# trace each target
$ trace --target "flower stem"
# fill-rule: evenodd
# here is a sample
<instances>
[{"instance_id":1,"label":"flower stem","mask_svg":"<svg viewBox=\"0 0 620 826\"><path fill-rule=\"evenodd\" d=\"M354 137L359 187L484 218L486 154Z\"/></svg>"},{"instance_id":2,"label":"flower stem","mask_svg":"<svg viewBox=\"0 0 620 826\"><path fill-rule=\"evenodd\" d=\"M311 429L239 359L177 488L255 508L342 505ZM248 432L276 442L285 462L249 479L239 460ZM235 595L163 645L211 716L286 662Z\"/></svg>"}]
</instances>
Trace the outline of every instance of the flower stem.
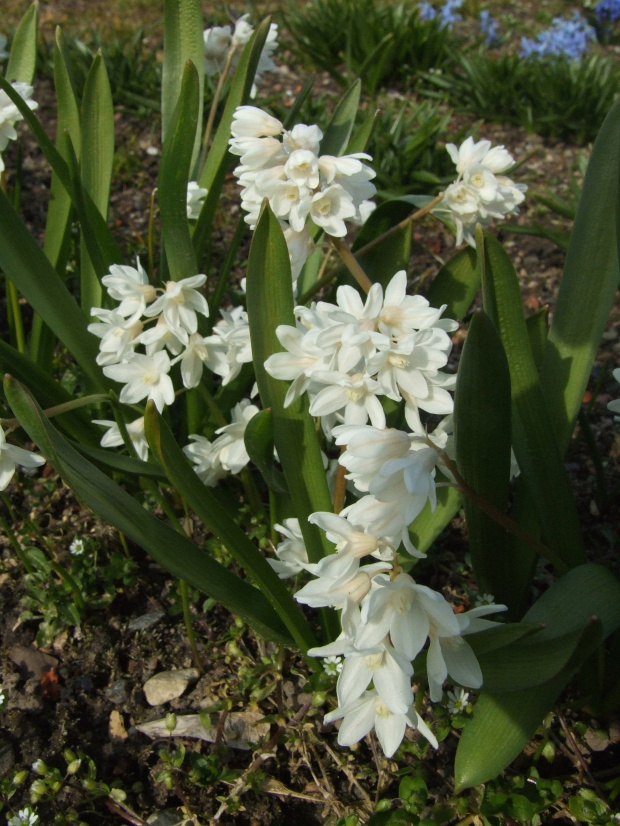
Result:
<instances>
[{"instance_id":1,"label":"flower stem","mask_svg":"<svg viewBox=\"0 0 620 826\"><path fill-rule=\"evenodd\" d=\"M353 276L363 290L368 293L372 285L372 283L351 251L346 241L342 238L337 238L333 236L328 236L346 267Z\"/></svg>"},{"instance_id":2,"label":"flower stem","mask_svg":"<svg viewBox=\"0 0 620 826\"><path fill-rule=\"evenodd\" d=\"M197 646L190 609L189 600L189 592L187 583L184 579L179 579L179 583L184 619L188 641L196 668L203 674L204 668Z\"/></svg>"}]
</instances>

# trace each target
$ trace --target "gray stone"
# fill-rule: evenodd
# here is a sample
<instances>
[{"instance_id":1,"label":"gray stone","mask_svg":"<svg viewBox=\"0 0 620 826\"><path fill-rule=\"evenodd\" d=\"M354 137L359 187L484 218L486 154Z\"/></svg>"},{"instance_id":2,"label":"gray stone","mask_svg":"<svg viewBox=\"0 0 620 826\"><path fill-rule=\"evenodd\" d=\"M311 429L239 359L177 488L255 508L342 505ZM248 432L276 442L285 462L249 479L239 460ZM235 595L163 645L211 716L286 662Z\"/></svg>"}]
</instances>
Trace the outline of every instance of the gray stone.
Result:
<instances>
[{"instance_id":1,"label":"gray stone","mask_svg":"<svg viewBox=\"0 0 620 826\"><path fill-rule=\"evenodd\" d=\"M115 704L120 704L125 702L129 695L129 681L121 678L108 687L105 692L105 695L108 700Z\"/></svg>"},{"instance_id":2,"label":"gray stone","mask_svg":"<svg viewBox=\"0 0 620 826\"><path fill-rule=\"evenodd\" d=\"M157 623L166 613L162 611L154 611L134 618L130 620L127 626L129 631L138 631L147 629Z\"/></svg>"},{"instance_id":3,"label":"gray stone","mask_svg":"<svg viewBox=\"0 0 620 826\"><path fill-rule=\"evenodd\" d=\"M148 703L152 706L157 706L179 697L184 693L190 683L195 682L199 677L199 673L197 669L193 668L174 670L173 671L161 672L148 679L143 688Z\"/></svg>"}]
</instances>

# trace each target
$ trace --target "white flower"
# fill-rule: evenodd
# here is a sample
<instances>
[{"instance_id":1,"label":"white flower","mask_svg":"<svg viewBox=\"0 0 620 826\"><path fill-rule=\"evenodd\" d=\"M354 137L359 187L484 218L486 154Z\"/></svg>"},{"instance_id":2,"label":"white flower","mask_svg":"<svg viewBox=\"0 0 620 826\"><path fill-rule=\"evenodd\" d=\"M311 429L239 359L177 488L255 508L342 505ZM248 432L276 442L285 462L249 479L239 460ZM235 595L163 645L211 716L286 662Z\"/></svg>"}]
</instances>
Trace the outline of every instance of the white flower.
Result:
<instances>
[{"instance_id":1,"label":"white flower","mask_svg":"<svg viewBox=\"0 0 620 826\"><path fill-rule=\"evenodd\" d=\"M428 727L412 706L397 713L391 711L383 700L378 695L376 691L368 691L347 706L336 709L325 716L324 722L328 723L343 718L338 735L338 743L343 746L350 746L357 742L374 728L382 748L387 757L391 757L402 741L407 726L416 729L437 749L438 742Z\"/></svg>"},{"instance_id":2,"label":"white flower","mask_svg":"<svg viewBox=\"0 0 620 826\"><path fill-rule=\"evenodd\" d=\"M134 316L139 317L147 305L156 298L156 288L149 283L148 276L137 257L136 262L136 268L126 265L111 265L110 272L101 279L110 297L117 301L121 302L114 312L123 317Z\"/></svg>"},{"instance_id":3,"label":"white flower","mask_svg":"<svg viewBox=\"0 0 620 826\"><path fill-rule=\"evenodd\" d=\"M185 330L189 334L195 333L197 329L197 312L207 317L209 313L207 302L203 295L196 290L206 282L206 275L200 274L176 281L170 281L166 282L164 294L158 297L144 312L145 317L153 317L162 313L165 321L169 328L175 333L179 329Z\"/></svg>"},{"instance_id":4,"label":"white flower","mask_svg":"<svg viewBox=\"0 0 620 826\"><path fill-rule=\"evenodd\" d=\"M348 568L343 574L331 576L322 576L308 583L294 595L298 602L314 607L329 607L344 608L347 604L358 605L364 598L370 589L372 581L372 577L381 572L389 571L391 567L388 563L379 562L364 566L358 569Z\"/></svg>"},{"instance_id":5,"label":"white flower","mask_svg":"<svg viewBox=\"0 0 620 826\"><path fill-rule=\"evenodd\" d=\"M339 577L347 572L351 567L357 569L360 560L367 555L371 555L381 560L389 560L395 555L389 541L367 533L340 515L328 512L315 512L308 517L308 521L319 526L326 534L327 539L336 545L336 553L326 556L315 566L314 573L319 576Z\"/></svg>"},{"instance_id":6,"label":"white flower","mask_svg":"<svg viewBox=\"0 0 620 826\"><path fill-rule=\"evenodd\" d=\"M148 444L145 436L144 421L144 417L142 416L126 424L125 427L138 456L143 461L148 461ZM110 420L93 420L93 423L108 428L107 432L103 435L100 443L102 447L115 447L122 446L124 443L118 424L114 421Z\"/></svg>"},{"instance_id":7,"label":"white flower","mask_svg":"<svg viewBox=\"0 0 620 826\"><path fill-rule=\"evenodd\" d=\"M323 667L325 671L329 676L336 677L341 673L343 664L342 661L342 657L336 655L332 655L327 657L323 661Z\"/></svg>"},{"instance_id":8,"label":"white flower","mask_svg":"<svg viewBox=\"0 0 620 826\"><path fill-rule=\"evenodd\" d=\"M462 688L457 687L452 691L447 692L446 706L450 713L455 714L461 713L467 710L469 694Z\"/></svg>"},{"instance_id":9,"label":"white flower","mask_svg":"<svg viewBox=\"0 0 620 826\"><path fill-rule=\"evenodd\" d=\"M274 528L286 538L275 547L276 559L267 559L269 564L281 579L287 579L302 571L308 563L307 551L297 518L289 518L284 520L284 524L275 524Z\"/></svg>"},{"instance_id":10,"label":"white flower","mask_svg":"<svg viewBox=\"0 0 620 826\"><path fill-rule=\"evenodd\" d=\"M136 314L129 318L113 310L107 310L103 308L91 307L91 314L98 318L100 322L94 322L88 325L88 331L101 339L96 362L100 365L112 365L130 357L133 353L142 330L142 323Z\"/></svg>"},{"instance_id":11,"label":"white flower","mask_svg":"<svg viewBox=\"0 0 620 826\"><path fill-rule=\"evenodd\" d=\"M321 417L343 411L344 425L365 425L369 418L374 427L385 428L385 416L382 405L377 398L382 389L378 382L361 373L350 375L340 372L323 372L317 371L314 375L315 380L327 385L314 396L309 409L311 415Z\"/></svg>"},{"instance_id":12,"label":"white flower","mask_svg":"<svg viewBox=\"0 0 620 826\"><path fill-rule=\"evenodd\" d=\"M227 475L227 470L223 468L219 459L219 451L213 448L213 444L205 437L195 434L190 434L189 438L193 440L193 442L184 447L183 451L189 460L195 464L194 470L201 480L206 486L213 487L217 484L217 481Z\"/></svg>"},{"instance_id":13,"label":"white flower","mask_svg":"<svg viewBox=\"0 0 620 826\"><path fill-rule=\"evenodd\" d=\"M19 810L17 814L10 818L7 822L7 826L35 826L39 821L38 814L29 807Z\"/></svg>"},{"instance_id":14,"label":"white flower","mask_svg":"<svg viewBox=\"0 0 620 826\"><path fill-rule=\"evenodd\" d=\"M2 689L0 689L0 710L4 709L5 706L7 701L7 697Z\"/></svg>"},{"instance_id":15,"label":"white flower","mask_svg":"<svg viewBox=\"0 0 620 826\"><path fill-rule=\"evenodd\" d=\"M224 426L215 431L220 436L213 444L213 449L219 451L219 460L223 468L236 475L249 461L249 456L245 447L244 436L248 422L259 412L259 408L254 405L247 399L242 399L232 410L232 423Z\"/></svg>"},{"instance_id":16,"label":"white flower","mask_svg":"<svg viewBox=\"0 0 620 826\"><path fill-rule=\"evenodd\" d=\"M120 393L119 398L121 402L131 404L136 403L144 399L153 400L160 413L165 405L170 405L174 402L175 394L171 379L168 374L170 369L170 359L165 351L159 351L150 356L134 353L128 361L120 364L105 366L103 370L104 374L114 380L125 384Z\"/></svg>"},{"instance_id":17,"label":"white flower","mask_svg":"<svg viewBox=\"0 0 620 826\"><path fill-rule=\"evenodd\" d=\"M0 490L5 490L13 476L17 465L27 468L31 468L38 467L45 464L45 458L32 452L7 443L5 434L1 425L0 427Z\"/></svg>"},{"instance_id":18,"label":"white flower","mask_svg":"<svg viewBox=\"0 0 620 826\"><path fill-rule=\"evenodd\" d=\"M205 198L208 193L207 189L199 186L199 184L195 181L189 181L187 189L187 216L188 220L197 220L200 214Z\"/></svg>"},{"instance_id":19,"label":"white flower","mask_svg":"<svg viewBox=\"0 0 620 826\"><path fill-rule=\"evenodd\" d=\"M236 108L233 117L231 128L231 133L235 138L246 137L251 137L258 138L268 136L279 136L283 130L283 125L279 120L260 109L260 108L248 105L244 105Z\"/></svg>"},{"instance_id":20,"label":"white flower","mask_svg":"<svg viewBox=\"0 0 620 826\"><path fill-rule=\"evenodd\" d=\"M348 705L362 695L371 682L380 697L390 710L395 713L403 713L413 701L413 693L411 687L411 679L413 668L410 662L399 654L385 641L376 646L358 650L352 650L347 653L337 685L338 702L340 706Z\"/></svg>"},{"instance_id":21,"label":"white flower","mask_svg":"<svg viewBox=\"0 0 620 826\"><path fill-rule=\"evenodd\" d=\"M205 55L205 75L211 76L219 72L224 68L227 52L231 44L232 38L231 29L229 25L224 27L212 27L204 30L203 35Z\"/></svg>"},{"instance_id":22,"label":"white flower","mask_svg":"<svg viewBox=\"0 0 620 826\"><path fill-rule=\"evenodd\" d=\"M0 90L0 153L5 149L9 141L17 138L17 133L15 129L15 123L24 119L17 107L8 96L5 91ZM33 91L33 87L23 82L13 82L12 85L16 92L24 99L31 110L37 109L38 105L35 101L29 99ZM4 163L0 155L0 172L4 171Z\"/></svg>"},{"instance_id":23,"label":"white flower","mask_svg":"<svg viewBox=\"0 0 620 826\"><path fill-rule=\"evenodd\" d=\"M342 186L334 184L312 196L309 212L311 218L314 223L324 229L326 233L335 237L345 237L347 230L343 219L355 217L356 209L352 199Z\"/></svg>"},{"instance_id":24,"label":"white flower","mask_svg":"<svg viewBox=\"0 0 620 826\"><path fill-rule=\"evenodd\" d=\"M173 365L180 361L183 386L189 389L199 386L202 375L204 363L213 371L220 374L229 372L226 363L226 355L227 349L224 343L216 336L202 337L199 332L189 336L186 348L180 356L172 362Z\"/></svg>"},{"instance_id":25,"label":"white flower","mask_svg":"<svg viewBox=\"0 0 620 826\"><path fill-rule=\"evenodd\" d=\"M81 555L84 551L85 547L84 540L80 538L76 538L69 544L69 550L72 555Z\"/></svg>"}]
</instances>

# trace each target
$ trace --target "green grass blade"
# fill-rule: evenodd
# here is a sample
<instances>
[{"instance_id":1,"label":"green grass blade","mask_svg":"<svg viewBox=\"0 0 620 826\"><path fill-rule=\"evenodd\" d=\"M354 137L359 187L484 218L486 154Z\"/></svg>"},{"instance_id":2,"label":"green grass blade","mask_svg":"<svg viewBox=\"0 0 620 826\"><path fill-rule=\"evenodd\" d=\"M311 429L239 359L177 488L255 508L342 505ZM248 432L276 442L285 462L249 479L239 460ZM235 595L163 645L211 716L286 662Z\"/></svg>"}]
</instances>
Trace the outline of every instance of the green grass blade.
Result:
<instances>
[{"instance_id":1,"label":"green grass blade","mask_svg":"<svg viewBox=\"0 0 620 826\"><path fill-rule=\"evenodd\" d=\"M501 336L510 371L513 412L513 445L522 476L533 497L546 542L560 570L576 566L585 561L582 537L572 493L552 423L547 411L527 332L517 275L503 247L491 235L484 235L484 247L483 296L485 309Z\"/></svg>"},{"instance_id":2,"label":"green grass blade","mask_svg":"<svg viewBox=\"0 0 620 826\"><path fill-rule=\"evenodd\" d=\"M100 49L92 64L85 83L80 117L81 133L81 147L80 164L81 178L85 190L90 196L94 205L103 218L107 219L114 152L114 120L112 100L108 76ZM97 272L89 255L82 236L81 259L81 306L88 315L92 306L101 306L102 290L99 277L105 273Z\"/></svg>"},{"instance_id":3,"label":"green grass blade","mask_svg":"<svg viewBox=\"0 0 620 826\"><path fill-rule=\"evenodd\" d=\"M562 453L566 451L581 404L588 379L620 279L620 259L618 247L620 243L620 100L616 100L603 124L594 145L584 182L547 343L541 371L541 384L554 431Z\"/></svg>"},{"instance_id":4,"label":"green grass blade","mask_svg":"<svg viewBox=\"0 0 620 826\"><path fill-rule=\"evenodd\" d=\"M0 267L32 307L69 350L95 388L104 389L109 385L95 361L98 351L98 340L87 331L88 320L4 194L0 189Z\"/></svg>"},{"instance_id":5,"label":"green grass blade","mask_svg":"<svg viewBox=\"0 0 620 826\"><path fill-rule=\"evenodd\" d=\"M13 39L9 60L6 70L5 77L8 82L17 81L32 84L35 72L37 51L36 43L39 8L39 3L35 1L26 12L20 22Z\"/></svg>"},{"instance_id":6,"label":"green grass blade","mask_svg":"<svg viewBox=\"0 0 620 826\"><path fill-rule=\"evenodd\" d=\"M196 131L192 141L191 168L193 168L199 151L202 119L205 59L204 52L202 12L199 0L164 0L164 58L162 80L162 133L163 143L167 141L169 133L173 128L175 110L180 97L184 74L187 61L191 61L196 68L199 86Z\"/></svg>"},{"instance_id":7,"label":"green grass blade","mask_svg":"<svg viewBox=\"0 0 620 826\"><path fill-rule=\"evenodd\" d=\"M499 334L485 312L479 310L472 318L460 360L455 395L454 424L456 459L459 472L468 485L502 514L507 511L511 453L511 388L508 364ZM506 550L506 530L465 496L463 504L466 519L472 565L481 591L493 594L498 603L511 605L512 587L511 559Z\"/></svg>"},{"instance_id":8,"label":"green grass blade","mask_svg":"<svg viewBox=\"0 0 620 826\"><path fill-rule=\"evenodd\" d=\"M161 565L174 576L184 580L244 618L266 637L285 644L291 644L292 639L279 618L260 591L239 578L211 558L191 541L151 514L135 499L71 447L46 418L34 400L18 382L9 377L5 381L5 394L14 413L30 437L67 484L98 516L112 524L145 550Z\"/></svg>"},{"instance_id":9,"label":"green grass blade","mask_svg":"<svg viewBox=\"0 0 620 826\"><path fill-rule=\"evenodd\" d=\"M361 82L358 78L352 85L339 102L325 131L320 147L320 154L337 156L341 155L346 151L352 133L361 93Z\"/></svg>"},{"instance_id":10,"label":"green grass blade","mask_svg":"<svg viewBox=\"0 0 620 826\"><path fill-rule=\"evenodd\" d=\"M171 279L176 281L199 274L187 217L187 189L192 159L192 154L198 119L200 86L196 67L188 61L185 67L177 105L171 118L163 149L158 182L158 188L161 218L162 239Z\"/></svg>"},{"instance_id":11,"label":"green grass blade","mask_svg":"<svg viewBox=\"0 0 620 826\"><path fill-rule=\"evenodd\" d=\"M316 640L308 624L286 585L279 578L258 549L248 538L235 520L235 515L227 512L222 503L199 479L175 440L173 435L153 404L148 403L145 418L147 440L171 483L187 505L224 544L230 553L247 572L290 631L298 646L304 651L316 644Z\"/></svg>"}]
</instances>

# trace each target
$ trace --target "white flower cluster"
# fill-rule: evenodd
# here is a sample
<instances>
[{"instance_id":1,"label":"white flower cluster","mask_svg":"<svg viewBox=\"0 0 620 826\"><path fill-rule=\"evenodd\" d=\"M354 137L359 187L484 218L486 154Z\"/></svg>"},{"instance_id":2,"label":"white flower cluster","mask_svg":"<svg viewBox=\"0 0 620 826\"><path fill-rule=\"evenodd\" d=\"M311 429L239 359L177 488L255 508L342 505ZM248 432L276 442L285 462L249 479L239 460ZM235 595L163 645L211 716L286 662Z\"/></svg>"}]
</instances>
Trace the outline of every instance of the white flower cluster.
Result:
<instances>
[{"instance_id":1,"label":"white flower cluster","mask_svg":"<svg viewBox=\"0 0 620 826\"><path fill-rule=\"evenodd\" d=\"M170 372L179 363L182 386L187 389L198 387L205 366L220 377L224 386L237 377L244 363L252 362L252 355L247 314L242 307L221 311L221 317L208 337L198 332L198 315L209 316L208 302L198 290L206 281L206 276L201 274L177 281L168 281L159 289L150 284L147 274L138 260L135 266L113 265L102 281L110 298L119 303L114 309L92 308L90 313L99 320L88 326L88 330L101 339L96 363L103 366L104 374L124 385L119 396L121 402L131 404L152 399L159 411L174 402L176 394ZM190 436L196 442L185 449L188 456L197 463L197 472L206 484L213 484L226 473L237 473L249 460L243 444L243 429L257 409L244 399L234 410L232 423L218 430L220 437L211 445L207 439L197 434ZM139 457L146 462L148 456L148 446L144 431L144 416L126 424L126 431ZM107 429L101 440L102 447L119 447L124 443L118 424L111 420L94 420Z\"/></svg>"},{"instance_id":2,"label":"white flower cluster","mask_svg":"<svg viewBox=\"0 0 620 826\"><path fill-rule=\"evenodd\" d=\"M45 459L41 456L32 452L16 446L7 443L4 429L0 425L0 491L5 490L13 476L17 465L27 468L34 468L45 464Z\"/></svg>"},{"instance_id":3,"label":"white flower cluster","mask_svg":"<svg viewBox=\"0 0 620 826\"><path fill-rule=\"evenodd\" d=\"M285 351L271 355L264 366L273 377L291 381L285 404L308 392L311 414L321 418L324 432L344 449L339 458L354 493L360 497L338 514L318 511L309 517L335 546L335 553L311 565L297 519L276 527L285 536L270 564L282 579L306 571L314 577L297 592L296 600L312 607L333 607L341 612L342 633L336 641L309 654L328 658L325 668L338 673L338 707L325 718L327 722L343 719L338 738L341 745L352 745L374 727L385 753L390 757L401 742L407 727L417 728L435 747L438 741L415 710L412 685L413 661L428 641L427 670L431 701L441 701L443 685L447 677L474 689L482 685L480 666L464 636L492 625L483 616L506 608L487 603L457 616L442 595L419 583L399 568L396 553L402 544L412 556L424 556L412 545L408 527L427 504L436 508L436 473L441 471L446 485L452 478L443 458L451 453L452 391L456 376L443 372L452 344L449 334L458 327L455 321L440 318L445 308L432 308L423 297L406 295L406 272L398 272L385 289L374 283L364 303L355 289L343 285L337 292L336 304L320 303L296 308L297 326L281 326L275 331ZM404 403L404 413L411 432L388 428L380 396ZM421 420L420 411L444 417L430 433Z\"/></svg>"},{"instance_id":4,"label":"white flower cluster","mask_svg":"<svg viewBox=\"0 0 620 826\"><path fill-rule=\"evenodd\" d=\"M241 163L234 171L242 188L242 208L248 213L245 219L251 228L255 228L263 200L267 198L274 213L279 218L285 233L295 280L314 246L308 228L309 222L335 237L343 237L347 232L345 220L362 223L375 206L369 200L377 191L371 181L376 175L364 162L371 157L361 152L342 156L320 155L321 130L315 125L299 124L286 131L281 122L260 109L250 106L240 106L235 112L231 129L230 151L241 158Z\"/></svg>"},{"instance_id":5,"label":"white flower cluster","mask_svg":"<svg viewBox=\"0 0 620 826\"><path fill-rule=\"evenodd\" d=\"M39 822L39 818L37 813L29 807L20 810L7 821L7 826L36 826Z\"/></svg>"},{"instance_id":6,"label":"white flower cluster","mask_svg":"<svg viewBox=\"0 0 620 826\"><path fill-rule=\"evenodd\" d=\"M187 210L187 219L193 221L197 220L200 214L205 198L208 193L207 189L199 186L199 184L195 181L188 182L186 202Z\"/></svg>"},{"instance_id":7,"label":"white flower cluster","mask_svg":"<svg viewBox=\"0 0 620 826\"><path fill-rule=\"evenodd\" d=\"M446 148L455 164L458 175L457 180L447 187L442 201L436 211L448 212L457 229L456 244L460 245L464 241L475 247L474 233L476 224L486 225L493 221L518 212L518 205L523 202L527 186L523 184L516 184L503 173L515 163L512 155L502 146L492 147L491 142L487 140L476 142L469 136L458 148L453 144L448 144Z\"/></svg>"},{"instance_id":8,"label":"white flower cluster","mask_svg":"<svg viewBox=\"0 0 620 826\"><path fill-rule=\"evenodd\" d=\"M9 141L17 138L17 133L15 129L15 124L24 118L16 106L4 91L0 89L0 172L4 171L5 167L1 154L7 146ZM31 110L38 108L38 103L30 99L33 92L33 87L23 82L15 82L11 85L27 103Z\"/></svg>"},{"instance_id":9,"label":"white flower cluster","mask_svg":"<svg viewBox=\"0 0 620 826\"><path fill-rule=\"evenodd\" d=\"M236 66L243 48L250 39L254 31L248 20L250 14L245 14L235 21L234 30L229 26L206 28L203 33L205 56L205 75L210 76L220 73L224 68L229 55L232 69ZM272 59L272 55L277 46L278 25L272 23L259 59L251 95L255 97L257 83L264 72L273 71L276 67Z\"/></svg>"}]
</instances>

